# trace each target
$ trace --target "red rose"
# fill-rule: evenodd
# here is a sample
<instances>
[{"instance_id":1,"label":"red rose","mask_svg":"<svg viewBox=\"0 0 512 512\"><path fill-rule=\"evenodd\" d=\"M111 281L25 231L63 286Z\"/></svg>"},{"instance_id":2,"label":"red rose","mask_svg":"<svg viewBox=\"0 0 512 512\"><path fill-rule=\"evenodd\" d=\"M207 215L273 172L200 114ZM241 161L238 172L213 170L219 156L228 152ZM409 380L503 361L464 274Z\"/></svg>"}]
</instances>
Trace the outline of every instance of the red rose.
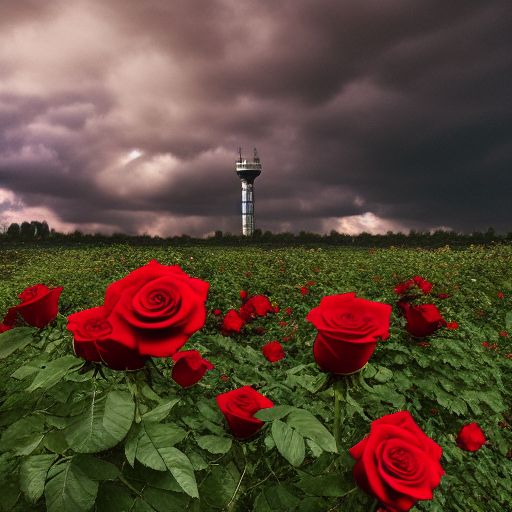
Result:
<instances>
[{"instance_id":1,"label":"red rose","mask_svg":"<svg viewBox=\"0 0 512 512\"><path fill-rule=\"evenodd\" d=\"M111 369L118 370L135 370L143 368L146 359L138 353L136 340L130 328L123 322L111 323L105 308L100 306L82 311L69 315L67 327L73 334L74 338L73 346L76 355L88 361L97 362L102 362Z\"/></svg>"},{"instance_id":2,"label":"red rose","mask_svg":"<svg viewBox=\"0 0 512 512\"><path fill-rule=\"evenodd\" d=\"M462 449L469 451L477 451L485 444L487 440L483 432L477 423L473 422L462 427L459 432L456 441L457 445Z\"/></svg>"},{"instance_id":3,"label":"red rose","mask_svg":"<svg viewBox=\"0 0 512 512\"><path fill-rule=\"evenodd\" d=\"M29 325L39 328L43 328L55 319L58 313L58 303L63 287L49 288L43 284L38 284L25 289L19 296L21 304L11 307L4 319L4 324L11 327L15 324L18 313Z\"/></svg>"},{"instance_id":4,"label":"red rose","mask_svg":"<svg viewBox=\"0 0 512 512\"><path fill-rule=\"evenodd\" d=\"M292 315L293 311L294 310L290 307L286 307L285 309L285 313L288 315Z\"/></svg>"},{"instance_id":5,"label":"red rose","mask_svg":"<svg viewBox=\"0 0 512 512\"><path fill-rule=\"evenodd\" d=\"M401 295L405 295L413 286L417 286L421 290L423 294L428 294L432 289L433 285L422 277L420 276L414 276L414 277L406 281L395 286L394 290L396 294Z\"/></svg>"},{"instance_id":6,"label":"red rose","mask_svg":"<svg viewBox=\"0 0 512 512\"><path fill-rule=\"evenodd\" d=\"M281 344L277 341L271 341L263 346L262 349L263 354L268 361L273 362L277 362L285 357L285 353Z\"/></svg>"},{"instance_id":7,"label":"red rose","mask_svg":"<svg viewBox=\"0 0 512 512\"><path fill-rule=\"evenodd\" d=\"M228 334L234 332L239 333L241 329L245 323L236 310L232 309L227 312L224 318L222 323L221 330L224 334Z\"/></svg>"},{"instance_id":8,"label":"red rose","mask_svg":"<svg viewBox=\"0 0 512 512\"><path fill-rule=\"evenodd\" d=\"M269 299L264 295L255 295L248 299L245 305L248 308L252 308L252 310L256 316L264 317L268 313L273 312L273 307Z\"/></svg>"},{"instance_id":9,"label":"red rose","mask_svg":"<svg viewBox=\"0 0 512 512\"><path fill-rule=\"evenodd\" d=\"M453 322L449 322L446 324L446 328L450 330L456 330L460 327L459 326L458 322L452 321Z\"/></svg>"},{"instance_id":10,"label":"red rose","mask_svg":"<svg viewBox=\"0 0 512 512\"><path fill-rule=\"evenodd\" d=\"M132 272L124 278L108 286L105 297L105 309L119 321L126 323L134 333L137 340L137 349L141 355L159 357L171 356L184 345L191 335L203 327L206 317L205 301L208 293L209 283L189 276L178 266L165 266L153 260L146 265Z\"/></svg>"},{"instance_id":11,"label":"red rose","mask_svg":"<svg viewBox=\"0 0 512 512\"><path fill-rule=\"evenodd\" d=\"M303 286L304 287L301 287L300 291L302 295L303 296L307 295L311 292L310 291L307 287Z\"/></svg>"},{"instance_id":12,"label":"red rose","mask_svg":"<svg viewBox=\"0 0 512 512\"><path fill-rule=\"evenodd\" d=\"M442 449L419 428L407 410L384 416L372 422L370 434L350 449L349 453L356 461L353 471L357 485L366 492L376 497L382 505L394 512L406 512L419 500L428 500L433 498L433 489L439 485L441 478L445 473L440 464Z\"/></svg>"},{"instance_id":13,"label":"red rose","mask_svg":"<svg viewBox=\"0 0 512 512\"><path fill-rule=\"evenodd\" d=\"M437 293L437 298L442 299L446 299L450 297L451 297L451 295L446 293L439 293L438 295Z\"/></svg>"},{"instance_id":14,"label":"red rose","mask_svg":"<svg viewBox=\"0 0 512 512\"><path fill-rule=\"evenodd\" d=\"M242 290L239 292L240 298L243 302L244 301L246 300L248 295L247 291L243 290Z\"/></svg>"},{"instance_id":15,"label":"red rose","mask_svg":"<svg viewBox=\"0 0 512 512\"><path fill-rule=\"evenodd\" d=\"M391 310L391 305L366 300L356 297L355 293L347 293L338 295L327 296L322 299L319 306L311 310L306 317L318 330L313 349L316 362L322 369L336 373L350 373L358 370L365 365L373 352L378 340L386 340L389 336L389 329Z\"/></svg>"},{"instance_id":16,"label":"red rose","mask_svg":"<svg viewBox=\"0 0 512 512\"><path fill-rule=\"evenodd\" d=\"M249 386L242 387L219 395L216 398L217 403L235 437L242 439L248 438L256 433L263 426L264 422L254 417L254 414L261 409L273 407L273 402Z\"/></svg>"},{"instance_id":17,"label":"red rose","mask_svg":"<svg viewBox=\"0 0 512 512\"><path fill-rule=\"evenodd\" d=\"M414 306L407 302L399 302L398 304L404 313L407 323L406 327L409 333L416 337L425 337L430 335L441 327L446 325L446 322L435 305L431 304L426 304Z\"/></svg>"},{"instance_id":18,"label":"red rose","mask_svg":"<svg viewBox=\"0 0 512 512\"><path fill-rule=\"evenodd\" d=\"M216 316L218 316L222 315L222 311L219 309L214 309L212 313Z\"/></svg>"},{"instance_id":19,"label":"red rose","mask_svg":"<svg viewBox=\"0 0 512 512\"><path fill-rule=\"evenodd\" d=\"M176 382L183 388L187 388L199 382L207 371L212 369L215 367L207 360L202 358L200 354L197 350L189 350L175 353L172 357L175 363L172 370L171 377Z\"/></svg>"},{"instance_id":20,"label":"red rose","mask_svg":"<svg viewBox=\"0 0 512 512\"><path fill-rule=\"evenodd\" d=\"M503 300L505 296L503 292L502 293L501 291L497 293L497 297L501 300Z\"/></svg>"},{"instance_id":21,"label":"red rose","mask_svg":"<svg viewBox=\"0 0 512 512\"><path fill-rule=\"evenodd\" d=\"M278 305L274 305L273 308L273 312L275 313L279 313L280 309Z\"/></svg>"}]
</instances>

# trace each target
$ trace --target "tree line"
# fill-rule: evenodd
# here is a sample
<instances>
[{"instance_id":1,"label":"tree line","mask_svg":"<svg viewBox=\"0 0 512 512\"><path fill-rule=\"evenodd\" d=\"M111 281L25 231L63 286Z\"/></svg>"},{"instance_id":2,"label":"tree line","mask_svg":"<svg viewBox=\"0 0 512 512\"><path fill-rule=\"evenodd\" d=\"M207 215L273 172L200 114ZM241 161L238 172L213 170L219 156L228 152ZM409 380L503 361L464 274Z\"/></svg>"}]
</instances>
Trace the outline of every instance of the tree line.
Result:
<instances>
[{"instance_id":1,"label":"tree line","mask_svg":"<svg viewBox=\"0 0 512 512\"><path fill-rule=\"evenodd\" d=\"M364 232L357 235L352 235L335 231L325 234L302 231L297 234L288 232L278 233L256 229L252 237L218 231L206 238L195 238L185 234L166 238L148 235L130 235L122 233L107 235L98 233L86 234L78 230L71 233L62 233L50 228L45 220L19 223L12 223L8 226L3 226L0 241L5 244L32 243L40 243L54 245L83 244L100 245L116 243L124 243L136 245L161 245L166 244L177 245L220 246L247 245L267 245L271 246L290 245L328 245L354 247L375 247L408 246L416 247L467 246L473 244L512 243L512 232L505 234L498 234L492 227L484 232L461 233L454 231L439 230L426 232L412 230L407 234L389 231L385 234L377 235Z\"/></svg>"}]
</instances>

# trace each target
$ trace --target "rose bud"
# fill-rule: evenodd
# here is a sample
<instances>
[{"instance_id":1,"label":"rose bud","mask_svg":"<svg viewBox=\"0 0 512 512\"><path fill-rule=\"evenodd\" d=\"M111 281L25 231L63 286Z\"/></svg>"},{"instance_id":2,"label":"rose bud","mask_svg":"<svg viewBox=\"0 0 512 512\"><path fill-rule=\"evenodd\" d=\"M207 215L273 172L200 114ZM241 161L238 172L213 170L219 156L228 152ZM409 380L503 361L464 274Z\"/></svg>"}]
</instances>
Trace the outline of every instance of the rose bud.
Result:
<instances>
[{"instance_id":1,"label":"rose bud","mask_svg":"<svg viewBox=\"0 0 512 512\"><path fill-rule=\"evenodd\" d=\"M178 266L165 266L153 260L146 265L132 272L124 278L109 285L106 291L104 306L111 317L115 317L116 322L124 322L135 335L138 353L145 356L162 357L171 356L183 346L191 335L203 327L206 319L206 300L210 283L189 276Z\"/></svg>"},{"instance_id":2,"label":"rose bud","mask_svg":"<svg viewBox=\"0 0 512 512\"><path fill-rule=\"evenodd\" d=\"M435 305L429 304L414 306L406 302L399 302L399 306L404 313L407 323L406 327L409 333L416 337L425 337L432 334L441 327L446 325L446 322Z\"/></svg>"},{"instance_id":3,"label":"rose bud","mask_svg":"<svg viewBox=\"0 0 512 512\"><path fill-rule=\"evenodd\" d=\"M222 311L219 309L215 309L212 311L213 315L218 316L222 315Z\"/></svg>"},{"instance_id":4,"label":"rose bud","mask_svg":"<svg viewBox=\"0 0 512 512\"><path fill-rule=\"evenodd\" d=\"M338 295L327 296L322 299L319 306L309 312L306 319L314 325L318 331L313 347L314 357L320 368L334 373L345 374L356 372L366 364L373 352L378 341L389 339L389 332L391 309L390 305L366 300L356 297L355 293L347 293Z\"/></svg>"},{"instance_id":5,"label":"rose bud","mask_svg":"<svg viewBox=\"0 0 512 512\"><path fill-rule=\"evenodd\" d=\"M456 442L459 447L464 450L469 451L477 451L485 444L487 440L483 432L477 423L473 422L462 427L459 432L457 436Z\"/></svg>"},{"instance_id":6,"label":"rose bud","mask_svg":"<svg viewBox=\"0 0 512 512\"><path fill-rule=\"evenodd\" d=\"M239 293L240 298L243 302L247 299L248 295L247 291L243 290L242 289Z\"/></svg>"},{"instance_id":7,"label":"rose bud","mask_svg":"<svg viewBox=\"0 0 512 512\"><path fill-rule=\"evenodd\" d=\"M137 370L143 368L147 358L140 355L137 350L134 336L130 328L121 322L112 322L112 319L108 318L104 307L100 306L75 313L68 316L67 329L73 333L74 339L73 347L76 355L88 361L102 363L114 370Z\"/></svg>"},{"instance_id":8,"label":"rose bud","mask_svg":"<svg viewBox=\"0 0 512 512\"><path fill-rule=\"evenodd\" d=\"M433 489L439 485L441 478L445 473L440 464L442 449L419 428L408 411L403 411L386 415L372 422L370 432L366 437L348 451L356 461L353 472L357 485L369 494L375 496L382 506L396 512L405 512L410 510L418 500L429 500L433 498Z\"/></svg>"},{"instance_id":9,"label":"rose bud","mask_svg":"<svg viewBox=\"0 0 512 512\"><path fill-rule=\"evenodd\" d=\"M49 288L43 284L38 284L25 289L19 296L21 304L11 307L4 319L4 324L8 326L14 326L18 314L24 319L27 324L39 328L43 328L55 319L58 313L58 303L63 287Z\"/></svg>"},{"instance_id":10,"label":"rose bud","mask_svg":"<svg viewBox=\"0 0 512 512\"><path fill-rule=\"evenodd\" d=\"M218 395L216 399L218 406L225 417L230 428L234 436L240 439L245 439L255 434L264 424L264 422L254 417L254 414L261 409L273 407L273 402L249 386L243 386L243 387Z\"/></svg>"},{"instance_id":11,"label":"rose bud","mask_svg":"<svg viewBox=\"0 0 512 512\"><path fill-rule=\"evenodd\" d=\"M272 341L262 346L262 352L266 359L271 362L277 362L285 357L285 353L281 344L277 341Z\"/></svg>"},{"instance_id":12,"label":"rose bud","mask_svg":"<svg viewBox=\"0 0 512 512\"><path fill-rule=\"evenodd\" d=\"M227 334L235 332L239 333L246 322L242 319L239 315L237 311L232 309L227 312L224 318L221 328L222 333L227 335Z\"/></svg>"},{"instance_id":13,"label":"rose bud","mask_svg":"<svg viewBox=\"0 0 512 512\"><path fill-rule=\"evenodd\" d=\"M189 350L175 353L172 357L175 363L172 369L171 378L183 388L187 388L199 382L207 371L213 369L214 365L207 360L202 358L200 354L197 350Z\"/></svg>"}]
</instances>

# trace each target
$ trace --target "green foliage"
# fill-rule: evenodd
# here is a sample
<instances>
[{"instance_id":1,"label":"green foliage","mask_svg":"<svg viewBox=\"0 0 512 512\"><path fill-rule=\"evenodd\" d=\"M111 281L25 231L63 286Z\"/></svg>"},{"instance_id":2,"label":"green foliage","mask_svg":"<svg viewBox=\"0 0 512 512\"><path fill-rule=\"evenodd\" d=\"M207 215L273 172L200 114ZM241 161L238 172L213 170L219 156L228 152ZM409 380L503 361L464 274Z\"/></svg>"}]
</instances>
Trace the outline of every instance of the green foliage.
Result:
<instances>
[{"instance_id":1,"label":"green foliage","mask_svg":"<svg viewBox=\"0 0 512 512\"><path fill-rule=\"evenodd\" d=\"M419 501L412 511L458 512L462 510L501 512L508 508L512 491L512 358L512 340L501 331L512 333L512 251L510 247L475 247L464 251L310 249L285 250L133 247L123 245L82 249L14 249L1 252L0 308L5 313L22 289L37 282L63 287L58 318L44 330L21 327L0 334L0 481L2 485L1 511L156 512L172 510L247 512L370 511L374 501L355 486L348 449L368 434L372 420L399 410L409 410L420 427L443 448L442 465L446 472L431 501ZM101 304L106 286L153 258L182 267L187 273L211 282L207 310L239 308L239 290L267 294L281 311L247 325L240 335L226 337L219 334L219 318L209 313L205 327L188 341L186 349L196 349L216 366L195 386L183 390L170 379L170 359L155 359L144 371L129 373L91 369L73 354L71 334L66 330L66 314ZM393 313L390 339L379 344L366 369L351 377L334 377L318 370L311 354L315 331L304 317L325 295L355 291L363 298L395 304L394 285L418 273L434 283L434 291L420 300L435 303L448 321L458 321L458 331L440 330L423 344L408 335L398 314ZM264 424L260 432L243 442L234 438L215 401L215 395L249 384L276 404L255 414ZM454 442L461 425L478 421L489 441L476 453L463 452ZM260 348L272 339L281 341L287 356L276 364L266 361ZM313 280L309 295L301 296L300 287ZM435 297L440 292L452 295L444 301Z\"/></svg>"}]
</instances>

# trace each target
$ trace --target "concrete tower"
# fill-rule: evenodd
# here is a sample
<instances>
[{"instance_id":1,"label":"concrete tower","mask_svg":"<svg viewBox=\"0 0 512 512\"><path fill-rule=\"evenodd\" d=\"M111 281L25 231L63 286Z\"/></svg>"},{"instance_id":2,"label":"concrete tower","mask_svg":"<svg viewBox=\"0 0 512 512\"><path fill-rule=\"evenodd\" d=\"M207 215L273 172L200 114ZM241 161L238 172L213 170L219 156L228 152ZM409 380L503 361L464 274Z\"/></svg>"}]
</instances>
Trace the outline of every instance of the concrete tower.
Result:
<instances>
[{"instance_id":1,"label":"concrete tower","mask_svg":"<svg viewBox=\"0 0 512 512\"><path fill-rule=\"evenodd\" d=\"M241 204L242 218L242 234L246 236L252 236L255 228L254 221L254 180L261 174L262 166L255 147L254 152L253 161L249 162L242 158L241 148L239 148L239 158L236 164L236 172L241 180L242 190L242 200Z\"/></svg>"}]
</instances>

